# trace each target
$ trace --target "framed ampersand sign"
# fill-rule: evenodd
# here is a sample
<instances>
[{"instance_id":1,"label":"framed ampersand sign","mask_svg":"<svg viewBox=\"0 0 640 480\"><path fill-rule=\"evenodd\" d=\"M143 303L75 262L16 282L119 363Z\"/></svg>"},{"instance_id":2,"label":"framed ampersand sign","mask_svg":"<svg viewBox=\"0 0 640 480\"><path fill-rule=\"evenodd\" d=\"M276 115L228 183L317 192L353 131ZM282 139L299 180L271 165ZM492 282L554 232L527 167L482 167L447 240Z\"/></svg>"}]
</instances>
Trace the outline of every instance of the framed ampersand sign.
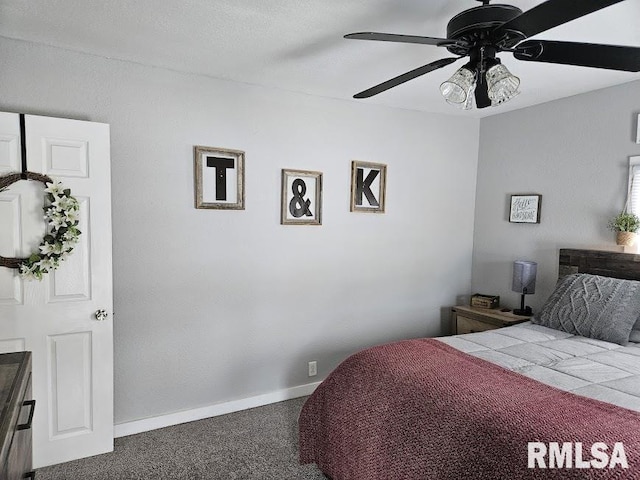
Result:
<instances>
[{"instance_id":1,"label":"framed ampersand sign","mask_svg":"<svg viewBox=\"0 0 640 480\"><path fill-rule=\"evenodd\" d=\"M281 221L281 225L321 225L322 187L322 173L314 171L282 169L282 188Z\"/></svg>"},{"instance_id":2,"label":"framed ampersand sign","mask_svg":"<svg viewBox=\"0 0 640 480\"><path fill-rule=\"evenodd\" d=\"M25 258L0 257L0 266L19 270L20 277L27 279L36 279L41 280L45 274L55 270L76 245L81 233L78 228L79 220L79 203L71 194L70 190L64 188L60 182L56 181L45 175L32 172L14 173L0 177L0 191L6 190L11 185L21 180L37 181L43 183L46 197L44 209L44 217L47 224L47 230L37 250Z\"/></svg>"}]
</instances>

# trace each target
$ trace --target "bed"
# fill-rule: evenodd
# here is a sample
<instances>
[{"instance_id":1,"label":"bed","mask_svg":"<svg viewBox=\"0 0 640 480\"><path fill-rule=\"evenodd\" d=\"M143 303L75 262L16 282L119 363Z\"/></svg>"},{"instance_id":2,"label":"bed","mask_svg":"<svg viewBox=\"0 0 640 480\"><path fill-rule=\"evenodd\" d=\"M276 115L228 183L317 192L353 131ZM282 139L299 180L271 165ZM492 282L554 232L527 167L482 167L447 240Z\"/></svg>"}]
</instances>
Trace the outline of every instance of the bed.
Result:
<instances>
[{"instance_id":1,"label":"bed","mask_svg":"<svg viewBox=\"0 0 640 480\"><path fill-rule=\"evenodd\" d=\"M300 462L316 464L332 480L419 480L575 478L584 479L640 479L640 270L640 255L584 250L561 249L559 253L559 280L553 293L532 322L491 331L431 339L415 339L377 346L352 355L330 374L305 403L299 418Z\"/></svg>"}]
</instances>

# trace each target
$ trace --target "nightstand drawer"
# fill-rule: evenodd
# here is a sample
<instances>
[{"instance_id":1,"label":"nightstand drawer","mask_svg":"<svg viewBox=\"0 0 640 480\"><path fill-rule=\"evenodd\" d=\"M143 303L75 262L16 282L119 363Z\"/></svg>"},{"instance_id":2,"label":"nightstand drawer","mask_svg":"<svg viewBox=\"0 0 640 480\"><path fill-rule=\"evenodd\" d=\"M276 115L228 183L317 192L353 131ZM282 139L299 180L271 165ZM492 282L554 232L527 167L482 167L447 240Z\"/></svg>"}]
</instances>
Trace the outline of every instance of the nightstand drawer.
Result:
<instances>
[{"instance_id":1,"label":"nightstand drawer","mask_svg":"<svg viewBox=\"0 0 640 480\"><path fill-rule=\"evenodd\" d=\"M456 322L456 330L457 334L462 334L479 332L499 328L498 326L476 320L462 316L458 314Z\"/></svg>"}]
</instances>

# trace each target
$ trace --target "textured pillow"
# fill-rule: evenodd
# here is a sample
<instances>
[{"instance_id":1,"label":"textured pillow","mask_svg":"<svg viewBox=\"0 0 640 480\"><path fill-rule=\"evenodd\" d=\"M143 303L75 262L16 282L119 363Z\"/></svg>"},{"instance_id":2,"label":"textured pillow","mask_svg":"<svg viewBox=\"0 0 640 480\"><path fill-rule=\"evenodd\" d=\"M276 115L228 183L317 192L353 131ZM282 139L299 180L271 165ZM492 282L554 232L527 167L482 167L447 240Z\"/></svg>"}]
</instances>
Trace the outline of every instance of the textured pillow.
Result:
<instances>
[{"instance_id":1,"label":"textured pillow","mask_svg":"<svg viewBox=\"0 0 640 480\"><path fill-rule=\"evenodd\" d=\"M553 292L538 315L533 319L534 323L581 336L612 342L623 345L628 342L632 328L640 316L640 282L586 274L572 274L559 280Z\"/></svg>"}]
</instances>

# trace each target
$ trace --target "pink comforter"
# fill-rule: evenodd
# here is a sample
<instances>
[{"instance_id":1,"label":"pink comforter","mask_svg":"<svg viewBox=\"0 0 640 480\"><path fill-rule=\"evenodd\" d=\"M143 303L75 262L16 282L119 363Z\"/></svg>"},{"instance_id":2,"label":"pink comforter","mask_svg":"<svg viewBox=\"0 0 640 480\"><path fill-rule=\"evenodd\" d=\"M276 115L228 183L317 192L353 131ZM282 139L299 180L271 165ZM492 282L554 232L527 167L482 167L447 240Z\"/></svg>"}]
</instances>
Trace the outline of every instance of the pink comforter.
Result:
<instances>
[{"instance_id":1,"label":"pink comforter","mask_svg":"<svg viewBox=\"0 0 640 480\"><path fill-rule=\"evenodd\" d=\"M323 382L306 402L299 418L300 462L314 463L334 480L509 480L546 478L569 479L640 479L640 413L562 391L461 352L431 338L400 342L367 349L348 358ZM614 468L560 468L552 469L528 468L528 442L572 442L572 464L575 465L575 441L583 445L582 461L592 461L591 446L596 442L605 442L610 457L616 442L622 442L628 468L623 468L617 453Z\"/></svg>"}]
</instances>

